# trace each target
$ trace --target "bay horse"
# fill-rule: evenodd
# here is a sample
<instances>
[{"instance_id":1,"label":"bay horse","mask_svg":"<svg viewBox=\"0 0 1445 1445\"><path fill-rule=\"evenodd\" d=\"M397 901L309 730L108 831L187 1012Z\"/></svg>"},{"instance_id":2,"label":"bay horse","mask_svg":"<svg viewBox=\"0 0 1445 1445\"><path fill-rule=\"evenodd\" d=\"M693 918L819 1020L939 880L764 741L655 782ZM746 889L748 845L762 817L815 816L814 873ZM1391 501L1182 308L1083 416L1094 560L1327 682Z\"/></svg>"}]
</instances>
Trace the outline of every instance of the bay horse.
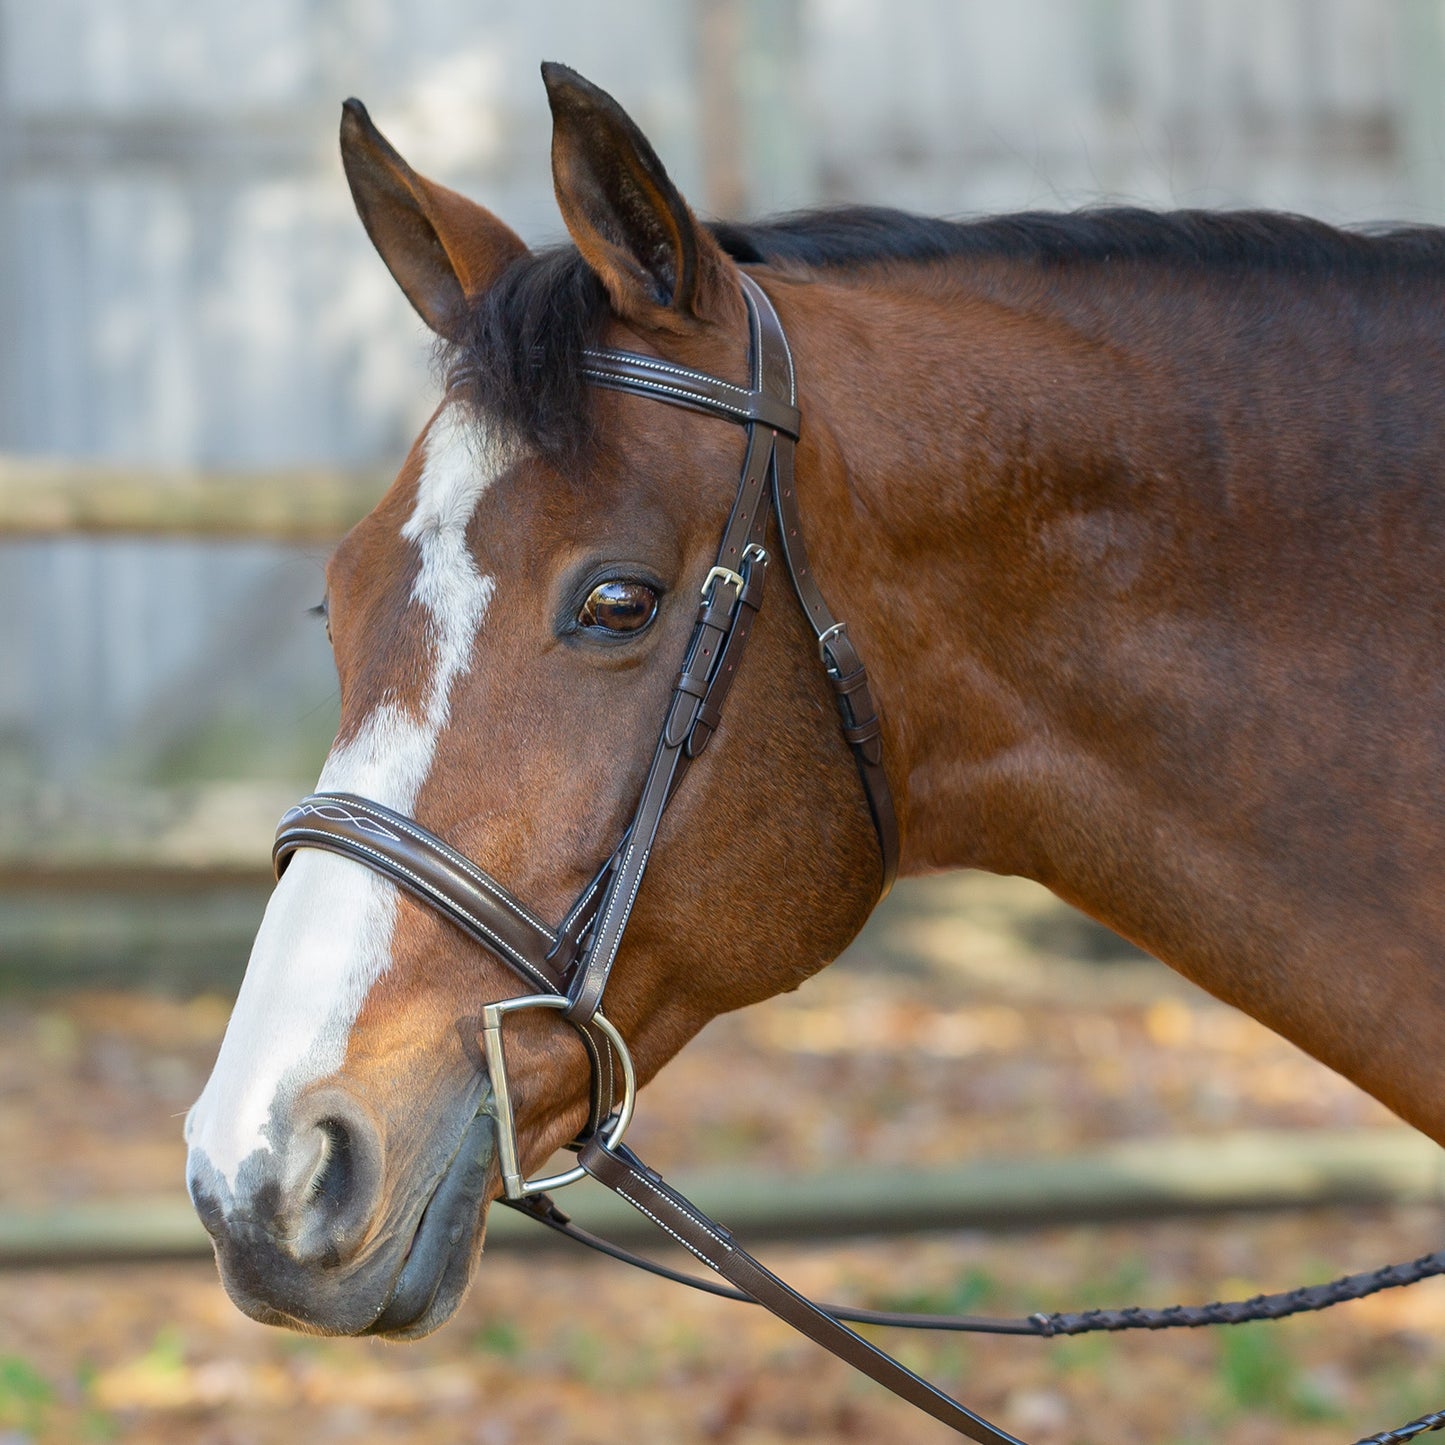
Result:
<instances>
[{"instance_id":1,"label":"bay horse","mask_svg":"<svg viewBox=\"0 0 1445 1445\"><path fill-rule=\"evenodd\" d=\"M407 298L440 339L451 384L392 487L331 558L325 605L341 688L341 725L318 788L372 799L481 861L542 919L562 917L632 817L739 473L736 428L587 380L588 358L605 348L748 388L755 292L779 318L797 363L797 501L816 578L869 664L903 874L969 867L1030 877L1285 1036L1445 1144L1437 1037L1445 1014L1445 481L1445 233L1422 228L1369 236L1281 215L1111 210L958 223L857 208L757 224L699 224L641 132L612 98L564 67L548 65L553 181L571 245L534 252L489 211L414 172L352 101L342 115L342 158L364 227ZM454 1313L476 1268L488 1203L501 1194L478 1010L519 992L513 972L390 879L352 859L310 847L295 853L268 906L213 1075L187 1120L188 1182L233 1300L255 1319L321 1333L420 1337ZM760 612L727 716L662 821L607 1000L644 1083L712 1017L796 987L846 947L882 892L878 832L803 611L784 602ZM588 1121L593 1073L577 1032L536 1011L509 1023L510 1091L523 1167L535 1170Z\"/></svg>"}]
</instances>

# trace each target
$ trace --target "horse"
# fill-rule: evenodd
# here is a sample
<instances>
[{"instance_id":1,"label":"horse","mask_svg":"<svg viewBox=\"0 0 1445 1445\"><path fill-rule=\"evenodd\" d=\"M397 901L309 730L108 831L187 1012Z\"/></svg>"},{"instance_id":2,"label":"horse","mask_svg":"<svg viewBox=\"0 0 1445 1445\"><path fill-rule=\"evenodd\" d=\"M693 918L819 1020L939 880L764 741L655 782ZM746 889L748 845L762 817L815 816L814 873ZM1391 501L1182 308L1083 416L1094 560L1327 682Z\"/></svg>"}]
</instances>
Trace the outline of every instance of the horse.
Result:
<instances>
[{"instance_id":1,"label":"horse","mask_svg":"<svg viewBox=\"0 0 1445 1445\"><path fill-rule=\"evenodd\" d=\"M546 65L554 188L570 244L535 252L490 211L413 171L353 100L342 113L341 154L362 224L399 287L437 337L449 385L391 488L330 559L324 608L341 688L341 723L317 790L373 800L502 878L536 919L561 918L629 825L736 488L739 437L716 417L588 380L589 356L628 354L661 376L701 373L746 394L758 304L779 317L796 367L796 493L813 575L867 662L901 874L970 867L1032 878L1337 1070L1429 1136L1445 1144L1436 1045L1445 1006L1445 683L1445 233L1422 227L1369 235L1275 214L1104 210L955 222L852 207L750 224L699 222L642 133L612 97L563 66ZM295 850L268 904L213 1074L187 1120L188 1184L233 1301L254 1319L316 1333L418 1338L452 1316L477 1270L488 1207L503 1193L481 1012L519 993L514 971L386 874L320 847ZM803 610L783 603L759 611L726 715L661 820L609 986L607 1014L644 1084L711 1018L797 987L843 951L887 886L887 845ZM507 1057L519 1168L534 1171L596 1116L587 1037L535 1009L508 1022ZM785 545L774 517L760 552Z\"/></svg>"}]
</instances>

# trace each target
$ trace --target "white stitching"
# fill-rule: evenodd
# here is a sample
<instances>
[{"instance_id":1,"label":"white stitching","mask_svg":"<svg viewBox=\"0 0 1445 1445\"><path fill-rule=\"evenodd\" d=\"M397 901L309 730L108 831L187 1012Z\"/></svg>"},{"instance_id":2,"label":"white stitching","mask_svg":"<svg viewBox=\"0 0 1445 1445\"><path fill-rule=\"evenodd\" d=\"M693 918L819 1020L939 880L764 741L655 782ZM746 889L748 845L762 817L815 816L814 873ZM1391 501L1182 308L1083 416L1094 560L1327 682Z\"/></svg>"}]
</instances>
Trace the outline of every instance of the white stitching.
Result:
<instances>
[{"instance_id":1,"label":"white stitching","mask_svg":"<svg viewBox=\"0 0 1445 1445\"><path fill-rule=\"evenodd\" d=\"M651 380L638 383L629 383L629 378L617 376L613 373L590 371L584 368L583 374L600 385L609 386L613 389L626 390L630 384L640 384L655 393L666 393L696 404L701 408L722 416L746 421L752 419L746 410L732 405L725 401Z\"/></svg>"},{"instance_id":2,"label":"white stitching","mask_svg":"<svg viewBox=\"0 0 1445 1445\"><path fill-rule=\"evenodd\" d=\"M618 896L615 889L608 901L608 905L598 931L600 936L606 933L618 901ZM619 869L619 873L624 873L629 865L629 861L636 849L636 844L630 842ZM615 944L608 960L609 967L616 950ZM639 869L639 881L642 873Z\"/></svg>"},{"instance_id":3,"label":"white stitching","mask_svg":"<svg viewBox=\"0 0 1445 1445\"><path fill-rule=\"evenodd\" d=\"M721 1273L720 1267L677 1231L670 1226L654 1212L623 1188L617 1186L615 1191L666 1232L703 1263L716 1272ZM700 1221L693 1219L717 1244L730 1253L734 1251L734 1246Z\"/></svg>"},{"instance_id":4,"label":"white stitching","mask_svg":"<svg viewBox=\"0 0 1445 1445\"><path fill-rule=\"evenodd\" d=\"M330 822L346 822L365 832L394 841L400 841L399 837L374 818L350 812L340 802L327 802L324 807L318 806L309 798L287 810L278 826L278 831L294 820L311 816Z\"/></svg>"},{"instance_id":5,"label":"white stitching","mask_svg":"<svg viewBox=\"0 0 1445 1445\"><path fill-rule=\"evenodd\" d=\"M741 397L751 396L750 390L709 374L656 362L649 358L622 352L626 365L636 365L639 369L653 371L690 381L709 388L716 388L732 392ZM605 367L607 361L613 359L605 353L598 353L598 361Z\"/></svg>"},{"instance_id":6,"label":"white stitching","mask_svg":"<svg viewBox=\"0 0 1445 1445\"><path fill-rule=\"evenodd\" d=\"M487 937L505 957L550 992L557 992L554 984L484 923L454 901L429 885L427 880L386 854L352 839L344 839L345 850L334 847L337 841L331 834L315 833L309 845L323 850L340 852L343 857L352 851L366 853L386 866L382 871L393 870L412 880L442 911L464 919Z\"/></svg>"},{"instance_id":7,"label":"white stitching","mask_svg":"<svg viewBox=\"0 0 1445 1445\"><path fill-rule=\"evenodd\" d=\"M627 899L626 911L629 915L646 867L649 851L644 851L635 879ZM621 942L621 934L612 946L606 961L605 970L609 972ZM617 902L617 896L615 892L607 909L607 919L611 916ZM606 933L607 922L605 917L601 932ZM633 851L633 846L629 844L628 857ZM624 871L626 866L626 860L624 859ZM595 973L597 970L588 970Z\"/></svg>"},{"instance_id":8,"label":"white stitching","mask_svg":"<svg viewBox=\"0 0 1445 1445\"><path fill-rule=\"evenodd\" d=\"M674 366L644 355L632 352L587 350L583 353L584 361L591 359L604 364L612 360L621 359L627 364L635 364L645 369L650 369L699 382L711 387L721 387L745 397L751 397L751 391L716 377L690 369Z\"/></svg>"},{"instance_id":9,"label":"white stitching","mask_svg":"<svg viewBox=\"0 0 1445 1445\"><path fill-rule=\"evenodd\" d=\"M734 406L725 400L702 393L688 391L651 379L629 378L610 372L593 371L583 368L583 376L597 385L610 389L635 392L639 389L650 395L674 397L704 413L732 420L743 425L757 424L792 436L798 425L796 418L785 423L772 421L752 409ZM756 400L771 401L780 406L785 405L766 393L760 392L741 393L751 402ZM797 410L795 401L788 404L793 412Z\"/></svg>"},{"instance_id":10,"label":"white stitching","mask_svg":"<svg viewBox=\"0 0 1445 1445\"><path fill-rule=\"evenodd\" d=\"M555 936L545 924L528 910L501 885L483 872L469 860L440 839L416 826L403 821L400 826L417 842L439 854L465 876L491 895L500 904L544 936L548 943L555 942Z\"/></svg>"},{"instance_id":11,"label":"white stitching","mask_svg":"<svg viewBox=\"0 0 1445 1445\"><path fill-rule=\"evenodd\" d=\"M429 850L440 854L460 872L487 892L501 905L544 936L546 943L555 944L557 938L548 927L505 890L502 885L491 879L469 860L434 835L428 833L410 820L399 815L393 820L395 825ZM360 823L359 819L353 817L349 820ZM323 798L332 795L312 795Z\"/></svg>"},{"instance_id":12,"label":"white stitching","mask_svg":"<svg viewBox=\"0 0 1445 1445\"><path fill-rule=\"evenodd\" d=\"M399 815L393 821L405 833L431 851L440 854L462 873L489 893L501 904L544 935L550 943L556 940L550 929L514 898L498 883L480 871L478 867L439 838L426 832L411 820Z\"/></svg>"}]
</instances>

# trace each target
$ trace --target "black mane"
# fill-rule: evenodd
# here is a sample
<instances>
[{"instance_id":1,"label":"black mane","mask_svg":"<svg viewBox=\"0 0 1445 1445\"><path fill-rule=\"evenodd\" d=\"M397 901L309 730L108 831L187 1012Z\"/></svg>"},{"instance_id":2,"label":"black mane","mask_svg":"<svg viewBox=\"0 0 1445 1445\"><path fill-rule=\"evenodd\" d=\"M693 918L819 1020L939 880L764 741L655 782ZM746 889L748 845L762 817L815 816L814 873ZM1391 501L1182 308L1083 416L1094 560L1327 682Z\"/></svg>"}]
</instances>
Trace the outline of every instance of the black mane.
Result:
<instances>
[{"instance_id":1,"label":"black mane","mask_svg":"<svg viewBox=\"0 0 1445 1445\"><path fill-rule=\"evenodd\" d=\"M1341 230L1310 218L1272 212L1154 211L1123 207L1064 212L1028 212L967 221L937 219L876 207L853 207L793 214L756 224L717 223L710 229L735 260L822 269L861 267L882 263L921 263L959 257L1003 259L1055 265L1118 260L1160 263L1183 267L1287 269L1295 272L1368 268L1427 260L1445 264L1445 229L1412 227L1373 234L1366 230Z\"/></svg>"},{"instance_id":2,"label":"black mane","mask_svg":"<svg viewBox=\"0 0 1445 1445\"><path fill-rule=\"evenodd\" d=\"M759 223L713 223L709 228L727 253L742 264L771 264L794 270L839 271L925 264L955 258L1005 259L1043 268L1121 261L1195 270L1276 270L1296 275L1370 276L1422 269L1445 271L1445 228L1411 227L1383 232L1338 229L1311 219L1269 212L1151 211L1123 207L1067 213L1025 213L971 221L949 221L875 207L850 207L798 213ZM610 312L604 290L573 247L562 246L521 256L476 305L464 340L446 348L441 359L449 371L463 378L474 403L489 424L514 432L553 460L572 458L590 443L588 390L579 373L581 351L598 343Z\"/></svg>"}]
</instances>

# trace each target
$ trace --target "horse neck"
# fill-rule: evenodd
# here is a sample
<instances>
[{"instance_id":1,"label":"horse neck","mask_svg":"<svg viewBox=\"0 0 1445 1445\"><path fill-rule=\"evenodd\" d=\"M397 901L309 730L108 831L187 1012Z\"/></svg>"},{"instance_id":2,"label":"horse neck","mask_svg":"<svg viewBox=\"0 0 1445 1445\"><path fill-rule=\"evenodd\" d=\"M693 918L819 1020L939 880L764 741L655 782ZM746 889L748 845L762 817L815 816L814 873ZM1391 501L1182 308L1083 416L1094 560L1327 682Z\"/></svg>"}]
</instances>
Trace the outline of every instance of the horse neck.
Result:
<instances>
[{"instance_id":1,"label":"horse neck","mask_svg":"<svg viewBox=\"0 0 1445 1445\"><path fill-rule=\"evenodd\" d=\"M806 516L826 516L818 554L877 678L904 827L904 872L969 865L1033 878L1310 1050L1440 1138L1445 1115L1425 1079L1402 1084L1411 1031L1445 928L1433 886L1444 858L1435 828L1412 828L1411 789L1431 797L1439 778L1401 776L1390 743L1419 720L1407 666L1377 677L1365 702L1350 688L1350 655L1376 653L1379 621L1439 639L1441 606L1420 607L1417 575L1399 570L1392 527L1444 575L1440 542L1422 542L1420 513L1363 525L1357 505L1329 506L1384 468L1443 464L1445 436L1418 425L1410 454L1363 456L1358 413L1365 376L1329 352L1329 322L1316 297L1276 294L1259 314L1285 318L1271 339L1252 334L1235 286L1185 286L1155 295L1129 277L1102 291L1099 270L1075 293L997 269L962 278L943 271L884 288L820 285L795 297L812 483L825 497L802 496ZM1385 952L1395 961L1362 988L1356 959ZM1378 781L1394 769L1399 788L1381 801ZM1396 382L1432 389L1406 368Z\"/></svg>"}]
</instances>

